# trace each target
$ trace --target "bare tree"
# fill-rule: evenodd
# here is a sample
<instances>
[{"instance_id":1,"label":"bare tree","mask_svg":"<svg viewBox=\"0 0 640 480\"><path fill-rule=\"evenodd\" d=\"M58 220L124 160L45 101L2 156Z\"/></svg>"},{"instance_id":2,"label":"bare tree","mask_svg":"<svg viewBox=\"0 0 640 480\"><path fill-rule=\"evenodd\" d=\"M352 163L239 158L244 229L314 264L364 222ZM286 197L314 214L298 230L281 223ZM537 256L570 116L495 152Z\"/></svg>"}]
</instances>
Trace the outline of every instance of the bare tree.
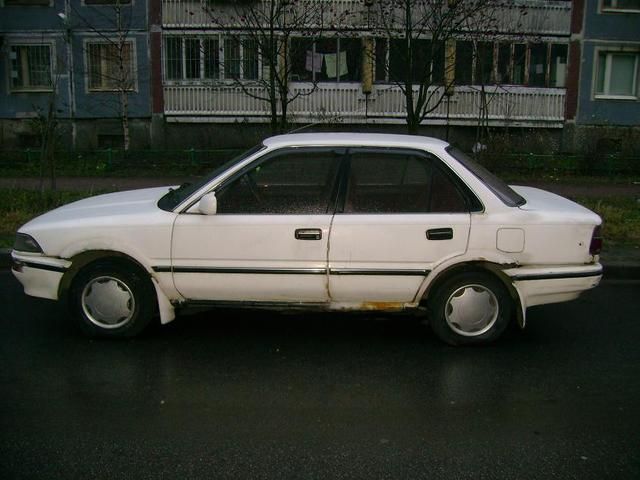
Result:
<instances>
[{"instance_id":1,"label":"bare tree","mask_svg":"<svg viewBox=\"0 0 640 480\"><path fill-rule=\"evenodd\" d=\"M45 177L49 178L49 187L52 191L56 191L56 173L55 150L56 145L59 139L59 129L60 125L57 113L58 95L58 74L52 78L51 90L47 97L47 103L45 108L35 107L36 115L32 120L31 124L33 129L39 138L40 148L40 164L39 189L41 193L45 191Z\"/></svg>"},{"instance_id":2,"label":"bare tree","mask_svg":"<svg viewBox=\"0 0 640 480\"><path fill-rule=\"evenodd\" d=\"M97 102L103 105L114 106L119 117L122 129L124 151L128 151L130 146L129 113L129 96L136 86L136 68L134 64L134 52L135 44L132 40L132 25L134 18L130 0L115 0L114 5L102 5L89 11L96 15L96 20L91 20L84 16L81 11L74 9L74 16L80 19L82 25L96 35L98 41L86 43L85 54L88 60L87 65L88 84L90 91L110 93L116 97L111 100Z\"/></svg>"},{"instance_id":3,"label":"bare tree","mask_svg":"<svg viewBox=\"0 0 640 480\"><path fill-rule=\"evenodd\" d=\"M288 106L301 96L313 94L317 86L316 79L311 82L311 88L291 93L290 88L290 80L295 66L292 58L302 58L309 53L302 42L293 42L293 38L319 39L327 29L336 31L348 12L338 13L332 8L332 3L321 0L255 0L230 3L209 4L207 11L212 22L215 26L256 52L260 59L262 70L249 80L240 74L240 69L232 68L228 60L224 60L225 77L231 79L235 86L240 87L245 95L266 103L269 110L271 130L275 133L286 131L289 123ZM310 68L317 68L322 65L315 65ZM241 32L239 39L237 32Z\"/></svg>"},{"instance_id":4,"label":"bare tree","mask_svg":"<svg viewBox=\"0 0 640 480\"><path fill-rule=\"evenodd\" d=\"M496 0L389 0L376 3L376 36L388 39L388 51L382 52L379 48L377 54L386 56L387 60L377 58L377 63L383 67L390 81L400 89L405 98L407 131L413 134L417 133L419 126L429 113L433 112L451 92L455 81L455 39L468 30L492 32L496 21L495 12Z\"/></svg>"}]
</instances>

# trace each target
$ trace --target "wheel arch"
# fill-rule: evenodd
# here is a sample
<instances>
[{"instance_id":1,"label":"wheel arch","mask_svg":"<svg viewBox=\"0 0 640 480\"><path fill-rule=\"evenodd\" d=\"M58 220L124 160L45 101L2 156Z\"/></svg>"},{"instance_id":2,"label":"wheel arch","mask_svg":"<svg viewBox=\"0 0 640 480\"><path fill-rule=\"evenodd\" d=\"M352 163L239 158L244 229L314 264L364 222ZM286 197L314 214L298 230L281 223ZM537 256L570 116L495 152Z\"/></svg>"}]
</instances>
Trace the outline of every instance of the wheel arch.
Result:
<instances>
[{"instance_id":1,"label":"wheel arch","mask_svg":"<svg viewBox=\"0 0 640 480\"><path fill-rule=\"evenodd\" d=\"M64 274L58 288L58 298L66 298L68 292L74 280L78 273L88 266L96 262L103 260L110 259L122 264L129 266L133 266L140 273L142 273L151 280L151 272L146 268L136 259L122 252L110 250L91 250L84 251L70 258L71 264L70 268Z\"/></svg>"},{"instance_id":2,"label":"wheel arch","mask_svg":"<svg viewBox=\"0 0 640 480\"><path fill-rule=\"evenodd\" d=\"M135 258L127 254L120 251L110 250L101 250L97 249L84 251L70 258L71 266L64 275L60 283L58 290L58 298L65 302L68 300L68 294L74 279L78 273L88 266L96 262L103 260L110 259L134 268L142 275L148 278L154 288L156 295L156 300L160 315L160 320L162 324L168 323L175 319L175 310L168 297L161 287L158 281L154 276L152 271L141 262Z\"/></svg>"},{"instance_id":3,"label":"wheel arch","mask_svg":"<svg viewBox=\"0 0 640 480\"><path fill-rule=\"evenodd\" d=\"M420 297L420 305L427 305L430 295L438 290L439 287L450 278L461 273L470 272L477 272L486 273L499 280L506 289L513 301L518 323L523 329L526 321L526 315L521 296L508 275L503 272L505 265L485 260L472 260L451 265L435 272L435 276L430 279Z\"/></svg>"}]
</instances>

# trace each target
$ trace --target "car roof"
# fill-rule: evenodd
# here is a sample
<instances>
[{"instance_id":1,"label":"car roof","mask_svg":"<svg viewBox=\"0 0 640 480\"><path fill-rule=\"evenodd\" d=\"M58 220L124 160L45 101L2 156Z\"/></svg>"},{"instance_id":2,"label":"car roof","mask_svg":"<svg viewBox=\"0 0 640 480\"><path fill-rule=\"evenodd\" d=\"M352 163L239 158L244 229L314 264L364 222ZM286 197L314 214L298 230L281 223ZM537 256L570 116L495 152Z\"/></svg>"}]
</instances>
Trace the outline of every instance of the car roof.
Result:
<instances>
[{"instance_id":1,"label":"car roof","mask_svg":"<svg viewBox=\"0 0 640 480\"><path fill-rule=\"evenodd\" d=\"M291 146L391 146L395 147L430 148L443 148L450 145L446 142L435 138L416 135L382 134L336 132L325 132L321 133L298 133L274 136L266 139L262 142L265 146L275 148Z\"/></svg>"}]
</instances>

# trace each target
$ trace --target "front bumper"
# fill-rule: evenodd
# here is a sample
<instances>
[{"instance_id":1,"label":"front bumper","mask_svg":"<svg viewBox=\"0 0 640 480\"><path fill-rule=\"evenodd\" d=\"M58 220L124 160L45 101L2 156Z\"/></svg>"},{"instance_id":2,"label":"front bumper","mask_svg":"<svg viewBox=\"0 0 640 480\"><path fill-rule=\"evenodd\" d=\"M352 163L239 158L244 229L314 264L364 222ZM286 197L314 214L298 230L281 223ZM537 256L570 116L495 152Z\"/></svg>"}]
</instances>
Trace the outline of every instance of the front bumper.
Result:
<instances>
[{"instance_id":1,"label":"front bumper","mask_svg":"<svg viewBox=\"0 0 640 480\"><path fill-rule=\"evenodd\" d=\"M12 272L14 275L23 286L26 294L31 296L55 300L57 300L60 282L64 274L70 266L71 262L63 259L48 257L38 254L27 254L20 252L13 251L11 254L12 258Z\"/></svg>"},{"instance_id":2,"label":"front bumper","mask_svg":"<svg viewBox=\"0 0 640 480\"><path fill-rule=\"evenodd\" d=\"M510 269L504 272L510 277L516 290L518 291L523 308L537 305L562 302L575 299L583 292L597 286L602 279L603 267L598 263L588 265L574 266L532 266Z\"/></svg>"}]
</instances>

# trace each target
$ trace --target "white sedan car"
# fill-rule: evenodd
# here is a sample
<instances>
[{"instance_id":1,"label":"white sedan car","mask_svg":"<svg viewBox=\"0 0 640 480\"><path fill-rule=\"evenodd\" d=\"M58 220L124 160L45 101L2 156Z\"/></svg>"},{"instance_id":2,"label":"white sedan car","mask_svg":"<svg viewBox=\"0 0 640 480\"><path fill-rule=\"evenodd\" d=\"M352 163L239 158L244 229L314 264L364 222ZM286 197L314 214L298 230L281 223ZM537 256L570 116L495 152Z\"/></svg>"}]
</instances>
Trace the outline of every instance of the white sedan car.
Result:
<instances>
[{"instance_id":1,"label":"white sedan car","mask_svg":"<svg viewBox=\"0 0 640 480\"><path fill-rule=\"evenodd\" d=\"M83 332L95 336L126 337L141 333L157 312L162 323L173 321L176 309L188 305L234 305L255 307L393 311L423 308L434 332L449 344L477 344L495 340L513 319L524 327L527 306L571 300L599 283L603 272L599 262L601 217L564 197L530 187L510 187L444 141L419 136L323 133L274 136L194 184L106 194L68 204L36 218L19 229L13 252L13 272L29 295L50 299L67 299Z\"/></svg>"}]
</instances>

